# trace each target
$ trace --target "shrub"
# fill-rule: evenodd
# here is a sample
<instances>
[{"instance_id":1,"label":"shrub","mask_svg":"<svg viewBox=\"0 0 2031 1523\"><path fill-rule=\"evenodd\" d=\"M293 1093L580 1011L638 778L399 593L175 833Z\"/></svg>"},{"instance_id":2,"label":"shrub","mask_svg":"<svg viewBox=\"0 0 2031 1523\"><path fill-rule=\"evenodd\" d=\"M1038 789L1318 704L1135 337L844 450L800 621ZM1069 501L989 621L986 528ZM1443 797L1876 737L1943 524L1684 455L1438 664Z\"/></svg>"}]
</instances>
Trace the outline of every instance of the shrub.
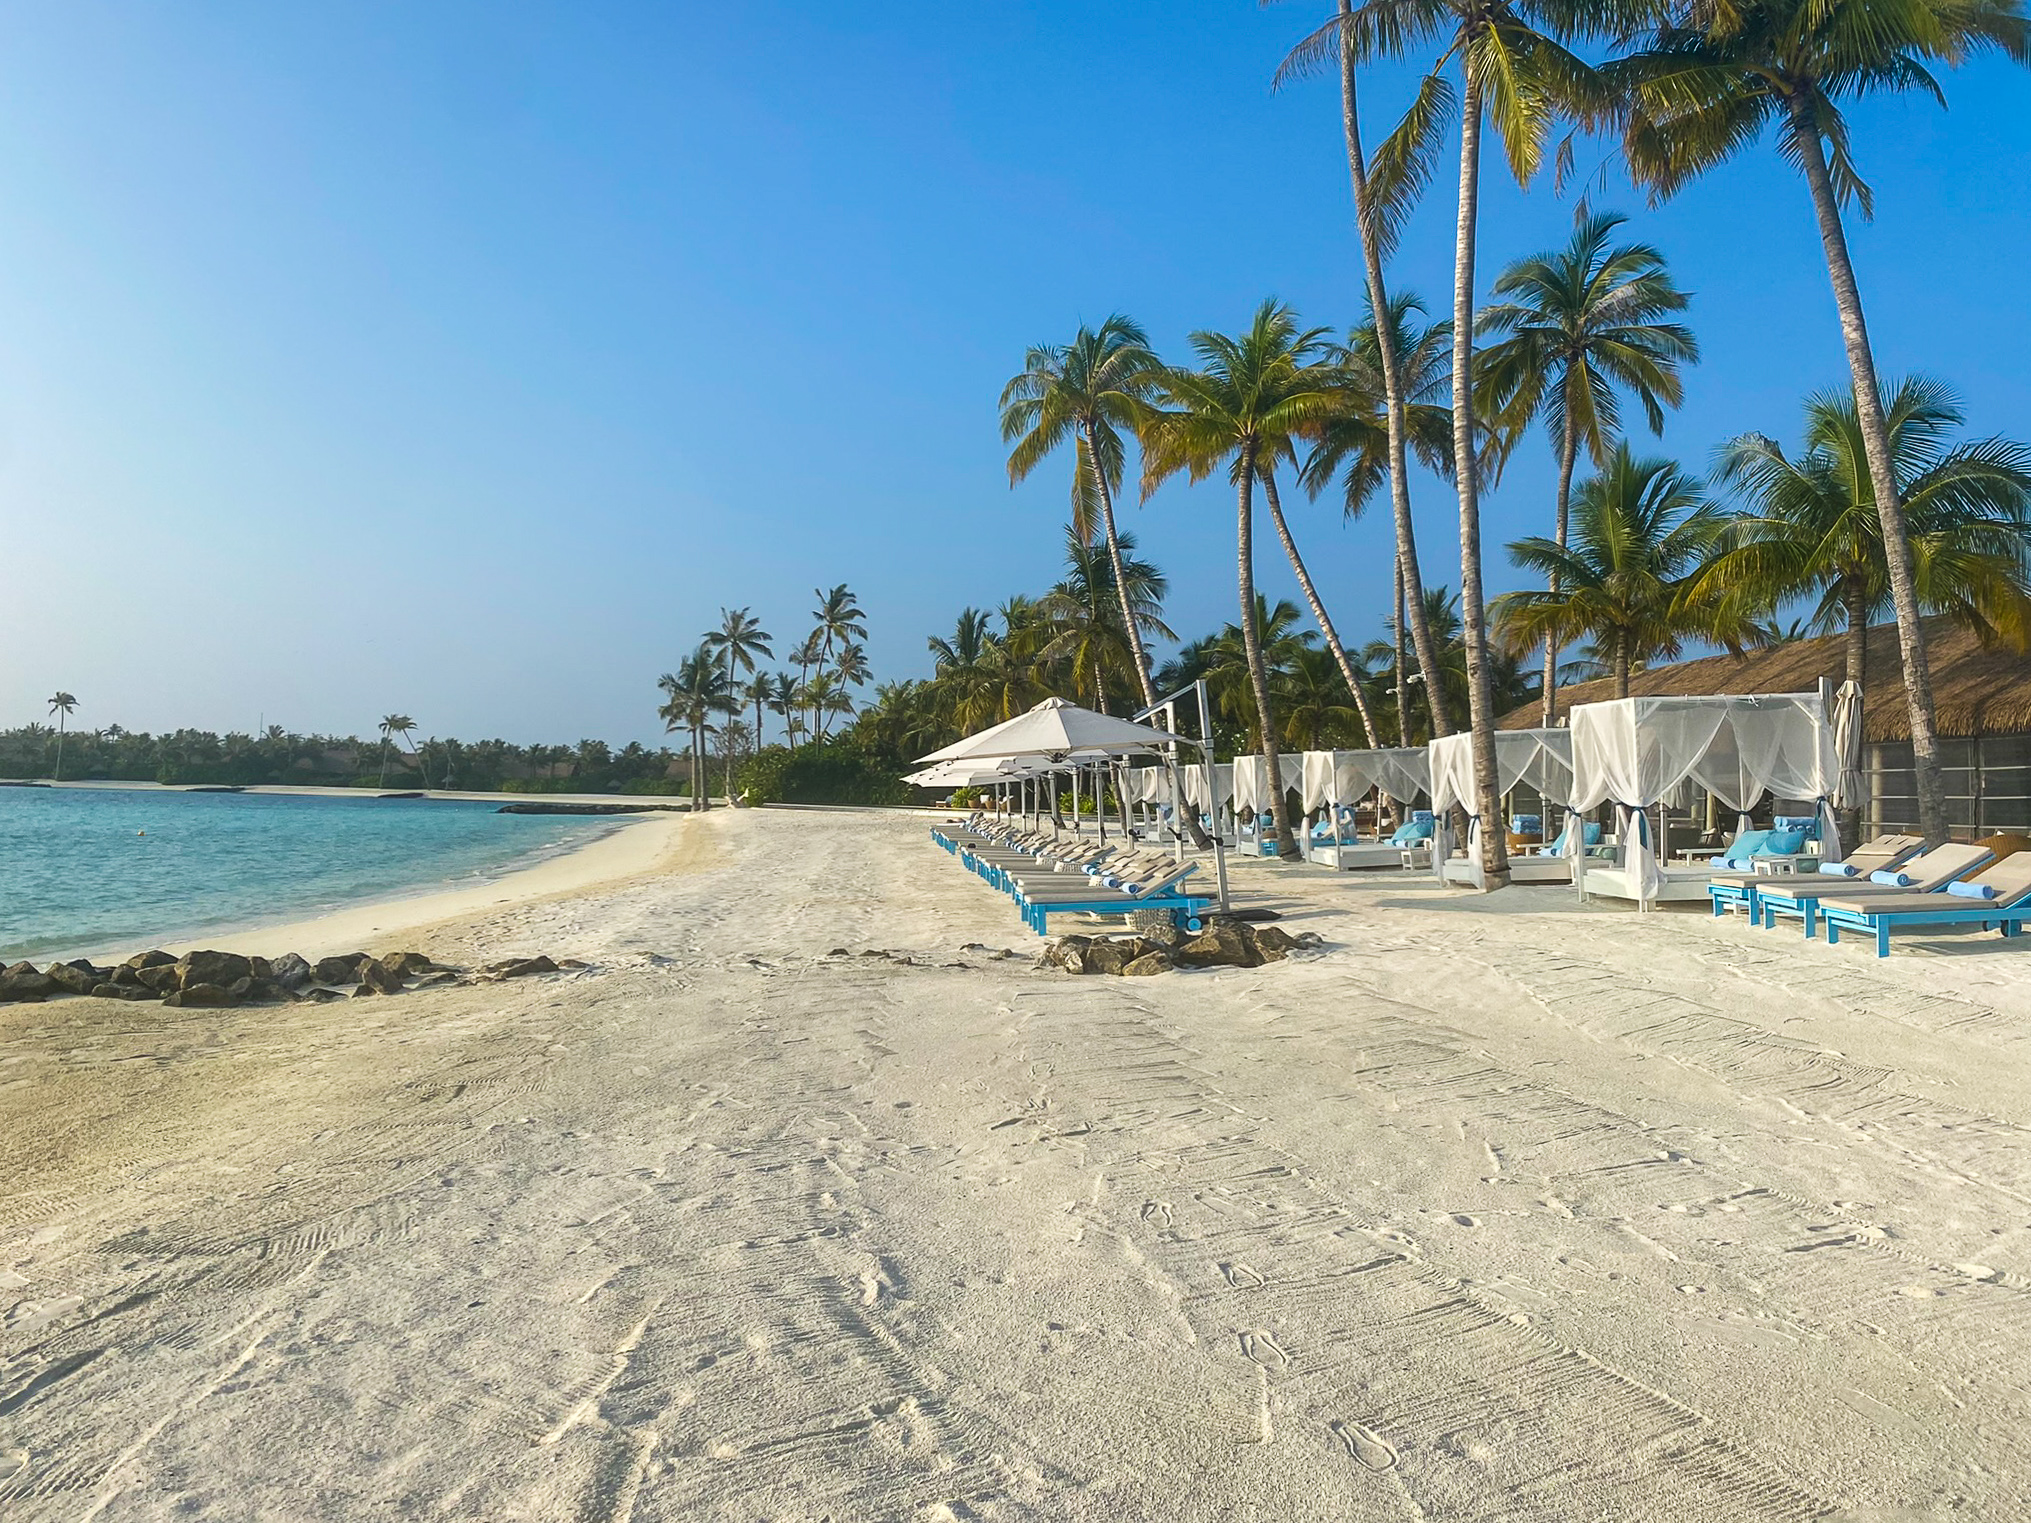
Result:
<instances>
[{"instance_id":1,"label":"shrub","mask_svg":"<svg viewBox=\"0 0 2031 1523\"><path fill-rule=\"evenodd\" d=\"M860 753L827 741L807 744L792 751L782 746L768 746L742 766L737 777L741 794L750 803L803 803L857 805L901 804L911 802L912 790L890 769Z\"/></svg>"}]
</instances>

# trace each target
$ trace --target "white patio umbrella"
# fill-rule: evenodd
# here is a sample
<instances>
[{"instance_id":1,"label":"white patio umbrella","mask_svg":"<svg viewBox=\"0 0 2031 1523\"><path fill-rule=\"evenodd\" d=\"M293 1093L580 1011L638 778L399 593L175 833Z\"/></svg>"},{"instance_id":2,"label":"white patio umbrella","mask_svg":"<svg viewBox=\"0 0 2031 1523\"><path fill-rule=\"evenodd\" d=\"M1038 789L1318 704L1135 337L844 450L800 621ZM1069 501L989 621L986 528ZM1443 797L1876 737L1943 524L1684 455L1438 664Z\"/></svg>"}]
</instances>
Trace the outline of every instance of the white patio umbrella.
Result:
<instances>
[{"instance_id":1,"label":"white patio umbrella","mask_svg":"<svg viewBox=\"0 0 2031 1523\"><path fill-rule=\"evenodd\" d=\"M1047 699L1025 713L919 759L920 765L953 760L980 760L1037 755L1059 764L1081 755L1089 758L1159 751L1164 745L1185 739L1153 727L1115 718L1054 697Z\"/></svg>"},{"instance_id":2,"label":"white patio umbrella","mask_svg":"<svg viewBox=\"0 0 2031 1523\"><path fill-rule=\"evenodd\" d=\"M1861 772L1864 710L1862 689L1850 679L1843 682L1834 694L1831 717L1838 770L1832 794L1833 805L1841 809L1861 809L1866 798L1866 784Z\"/></svg>"}]
</instances>

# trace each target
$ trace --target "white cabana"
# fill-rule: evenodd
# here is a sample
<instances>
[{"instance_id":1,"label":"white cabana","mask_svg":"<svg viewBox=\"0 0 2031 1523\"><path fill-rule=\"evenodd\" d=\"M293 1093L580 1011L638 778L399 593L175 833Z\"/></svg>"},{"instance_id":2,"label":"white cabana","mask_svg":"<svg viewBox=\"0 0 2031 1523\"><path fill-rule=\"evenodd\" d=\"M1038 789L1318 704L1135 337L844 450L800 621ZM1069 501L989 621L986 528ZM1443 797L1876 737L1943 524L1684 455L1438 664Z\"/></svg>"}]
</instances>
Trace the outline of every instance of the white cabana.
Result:
<instances>
[{"instance_id":1,"label":"white cabana","mask_svg":"<svg viewBox=\"0 0 2031 1523\"><path fill-rule=\"evenodd\" d=\"M1342 841L1339 830L1339 813L1376 789L1406 806L1428 790L1428 763L1423 747L1304 752L1301 785L1305 809L1331 808L1334 821L1333 842L1309 842L1307 855L1312 861L1343 868L1402 865L1404 849L1381 842Z\"/></svg>"},{"instance_id":2,"label":"white cabana","mask_svg":"<svg viewBox=\"0 0 2031 1523\"><path fill-rule=\"evenodd\" d=\"M1268 771L1264 758L1259 754L1238 755L1233 764L1233 806L1236 811L1249 810L1259 815L1277 810L1282 802L1281 793L1299 789L1303 779L1302 755L1279 755L1279 768L1283 783L1283 789L1272 791L1268 784Z\"/></svg>"},{"instance_id":3,"label":"white cabana","mask_svg":"<svg viewBox=\"0 0 2031 1523\"><path fill-rule=\"evenodd\" d=\"M1230 804L1235 794L1234 768L1232 764L1216 764L1214 768L1213 795L1209 795L1204 767L1195 765L1182 770L1187 802L1204 814L1212 816Z\"/></svg>"},{"instance_id":4,"label":"white cabana","mask_svg":"<svg viewBox=\"0 0 2031 1523\"><path fill-rule=\"evenodd\" d=\"M1635 899L1642 908L1661 897L1704 897L1708 869L1673 869L1660 864L1638 814L1697 785L1743 817L1764 795L1814 801L1820 817L1822 846L1831 861L1841 856L1830 800L1838 782L1839 764L1822 694L1815 692L1771 695L1650 696L1579 705L1572 710L1573 808L1586 811L1613 802L1619 813L1620 855L1615 869L1590 869L1579 875L1584 890Z\"/></svg>"},{"instance_id":5,"label":"white cabana","mask_svg":"<svg viewBox=\"0 0 2031 1523\"><path fill-rule=\"evenodd\" d=\"M1430 794L1435 817L1434 869L1444 881L1467 882L1480 889L1486 882L1480 851L1481 821L1475 810L1474 766L1471 734L1464 732L1434 739L1427 748ZM1499 795L1506 795L1518 786L1528 786L1546 802L1572 812L1574 738L1571 729L1498 730L1494 735ZM1510 864L1512 880L1526 882L1565 882L1573 875L1570 862L1564 858L1514 858ZM1464 862L1453 863L1450 812L1456 805L1466 811L1470 822ZM1496 821L1494 827L1506 829L1505 821ZM1580 832L1569 832L1569 839L1576 839Z\"/></svg>"}]
</instances>

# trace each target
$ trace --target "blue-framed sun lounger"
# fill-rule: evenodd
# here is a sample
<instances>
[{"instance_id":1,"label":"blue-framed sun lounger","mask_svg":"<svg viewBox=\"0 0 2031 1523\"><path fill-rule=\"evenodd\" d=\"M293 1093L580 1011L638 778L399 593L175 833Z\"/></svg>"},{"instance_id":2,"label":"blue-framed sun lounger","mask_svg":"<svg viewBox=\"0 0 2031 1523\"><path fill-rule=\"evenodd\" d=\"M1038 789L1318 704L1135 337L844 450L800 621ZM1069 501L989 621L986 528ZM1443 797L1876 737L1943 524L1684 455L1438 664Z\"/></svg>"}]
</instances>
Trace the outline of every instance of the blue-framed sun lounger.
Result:
<instances>
[{"instance_id":1,"label":"blue-framed sun lounger","mask_svg":"<svg viewBox=\"0 0 2031 1523\"><path fill-rule=\"evenodd\" d=\"M1830 944L1838 944L1842 930L1873 936L1878 957L1888 957L1892 929L1931 926L1949 929L1997 929L2004 938L2018 937L2031 916L2031 853L2020 853L2004 858L1966 882L1971 886L1988 888L1994 897L1984 899L1953 891L1897 896L1889 899L1846 902L1836 899L1821 902L1820 910Z\"/></svg>"},{"instance_id":2,"label":"blue-framed sun lounger","mask_svg":"<svg viewBox=\"0 0 2031 1523\"><path fill-rule=\"evenodd\" d=\"M1753 903L1764 929L1774 927L1780 918L1801 919L1807 939L1816 937L1821 902L1834 899L1862 902L1897 896L1943 891L1946 883L1983 869L1993 860L1993 854L1979 846L1949 842L1912 858L1895 871L1913 880L1905 885L1858 882L1816 875L1774 879L1757 886Z\"/></svg>"},{"instance_id":3,"label":"blue-framed sun lounger","mask_svg":"<svg viewBox=\"0 0 2031 1523\"><path fill-rule=\"evenodd\" d=\"M1853 874L1823 873L1828 878L1845 880L1850 885L1857 879L1866 880L1870 872L1893 869L1923 849L1923 839L1907 835L1886 835L1859 846L1842 864L1855 870ZM1756 899L1759 887L1771 885L1773 878L1752 872L1717 875L1706 887L1716 919L1735 909L1747 910L1752 925L1759 919ZM1794 883L1804 875L1794 874L1774 880L1779 883Z\"/></svg>"}]
</instances>

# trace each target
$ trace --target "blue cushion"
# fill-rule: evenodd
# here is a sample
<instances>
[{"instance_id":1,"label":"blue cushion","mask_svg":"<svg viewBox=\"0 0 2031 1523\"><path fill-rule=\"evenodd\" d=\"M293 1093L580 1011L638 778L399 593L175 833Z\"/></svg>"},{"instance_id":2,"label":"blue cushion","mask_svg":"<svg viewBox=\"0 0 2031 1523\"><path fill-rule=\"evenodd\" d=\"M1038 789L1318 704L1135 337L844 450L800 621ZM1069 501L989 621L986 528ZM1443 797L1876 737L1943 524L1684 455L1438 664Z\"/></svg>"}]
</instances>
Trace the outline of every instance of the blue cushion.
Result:
<instances>
[{"instance_id":1,"label":"blue cushion","mask_svg":"<svg viewBox=\"0 0 2031 1523\"><path fill-rule=\"evenodd\" d=\"M1597 822L1586 822L1583 827L1582 842L1583 846L1595 846L1602 843L1604 826Z\"/></svg>"},{"instance_id":2,"label":"blue cushion","mask_svg":"<svg viewBox=\"0 0 2031 1523\"><path fill-rule=\"evenodd\" d=\"M1434 832L1434 821L1427 815L1421 819L1415 818L1398 828L1391 838L1390 845L1405 846L1432 839Z\"/></svg>"},{"instance_id":3,"label":"blue cushion","mask_svg":"<svg viewBox=\"0 0 2031 1523\"><path fill-rule=\"evenodd\" d=\"M1776 856L1796 855L1801 851L1806 837L1804 831L1793 829L1782 829L1768 832L1761 854Z\"/></svg>"},{"instance_id":4,"label":"blue cushion","mask_svg":"<svg viewBox=\"0 0 2031 1523\"><path fill-rule=\"evenodd\" d=\"M1730 860L1747 859L1757 854L1765 852L1773 832L1766 830L1752 830L1739 833L1729 844L1723 855Z\"/></svg>"},{"instance_id":5,"label":"blue cushion","mask_svg":"<svg viewBox=\"0 0 2031 1523\"><path fill-rule=\"evenodd\" d=\"M1740 872L1753 871L1754 863L1752 859L1745 857L1723 857L1718 860L1718 866L1724 870Z\"/></svg>"},{"instance_id":6,"label":"blue cushion","mask_svg":"<svg viewBox=\"0 0 2031 1523\"><path fill-rule=\"evenodd\" d=\"M1912 886L1915 880L1900 872L1892 870L1880 870L1871 872L1870 881L1890 886L1905 887Z\"/></svg>"},{"instance_id":7,"label":"blue cushion","mask_svg":"<svg viewBox=\"0 0 2031 1523\"><path fill-rule=\"evenodd\" d=\"M1972 899L1988 900L1996 898L1996 889L1991 885L1965 881L1951 881L1945 887L1949 894Z\"/></svg>"},{"instance_id":8,"label":"blue cushion","mask_svg":"<svg viewBox=\"0 0 2031 1523\"><path fill-rule=\"evenodd\" d=\"M1843 862L1822 862L1817 869L1820 874L1850 878L1858 876L1860 872L1853 865Z\"/></svg>"},{"instance_id":9,"label":"blue cushion","mask_svg":"<svg viewBox=\"0 0 2031 1523\"><path fill-rule=\"evenodd\" d=\"M1542 816L1534 814L1521 814L1513 818L1510 823L1510 830L1520 834L1539 834L1542 830Z\"/></svg>"},{"instance_id":10,"label":"blue cushion","mask_svg":"<svg viewBox=\"0 0 2031 1523\"><path fill-rule=\"evenodd\" d=\"M1820 822L1817 814L1807 816L1775 816L1773 823L1777 830L1798 830L1806 840L1817 840Z\"/></svg>"}]
</instances>

